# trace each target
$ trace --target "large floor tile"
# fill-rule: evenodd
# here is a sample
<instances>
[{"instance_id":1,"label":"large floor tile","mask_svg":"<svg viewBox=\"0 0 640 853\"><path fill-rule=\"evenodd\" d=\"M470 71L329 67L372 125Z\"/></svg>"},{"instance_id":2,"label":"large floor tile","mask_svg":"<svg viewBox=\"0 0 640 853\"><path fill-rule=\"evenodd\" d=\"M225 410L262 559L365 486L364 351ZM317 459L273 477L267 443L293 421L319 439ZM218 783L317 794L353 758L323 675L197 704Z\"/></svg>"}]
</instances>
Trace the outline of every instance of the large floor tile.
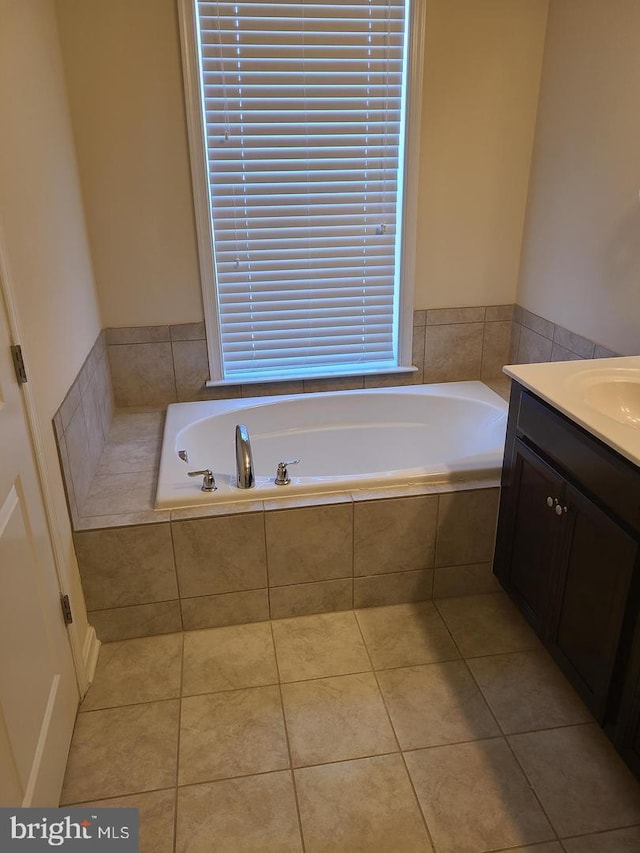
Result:
<instances>
[{"instance_id":1,"label":"large floor tile","mask_svg":"<svg viewBox=\"0 0 640 853\"><path fill-rule=\"evenodd\" d=\"M128 796L83 803L83 807L110 808L137 808L139 812L139 853L174 853L174 831L176 788L172 789L142 793Z\"/></svg>"},{"instance_id":2,"label":"large floor tile","mask_svg":"<svg viewBox=\"0 0 640 853\"><path fill-rule=\"evenodd\" d=\"M379 669L428 663L459 658L459 654L442 620L431 601L357 610L357 617L375 669Z\"/></svg>"},{"instance_id":3,"label":"large floor tile","mask_svg":"<svg viewBox=\"0 0 640 853\"><path fill-rule=\"evenodd\" d=\"M178 807L176 853L282 853L299 853L302 849L294 791L290 771L226 780L180 788L178 792Z\"/></svg>"},{"instance_id":4,"label":"large floor tile","mask_svg":"<svg viewBox=\"0 0 640 853\"><path fill-rule=\"evenodd\" d=\"M527 650L539 647L540 643L534 633L514 606L502 592L489 594L437 600L436 605L464 657L472 657Z\"/></svg>"},{"instance_id":5,"label":"large floor tile","mask_svg":"<svg viewBox=\"0 0 640 853\"><path fill-rule=\"evenodd\" d=\"M101 646L94 680L81 706L81 711L86 711L123 705L179 697L180 691L182 648L183 634L168 635L140 638L105 644Z\"/></svg>"},{"instance_id":6,"label":"large floor tile","mask_svg":"<svg viewBox=\"0 0 640 853\"><path fill-rule=\"evenodd\" d=\"M278 677L270 622L216 628L185 633L184 652L183 695L188 695L278 683Z\"/></svg>"},{"instance_id":7,"label":"large floor tile","mask_svg":"<svg viewBox=\"0 0 640 853\"><path fill-rule=\"evenodd\" d=\"M597 724L561 728L510 736L509 740L556 830L561 837L613 829L640 823L640 787Z\"/></svg>"},{"instance_id":8,"label":"large floor tile","mask_svg":"<svg viewBox=\"0 0 640 853\"><path fill-rule=\"evenodd\" d=\"M306 853L420 853L429 853L432 848L401 757L391 755L305 768L295 771L295 780L298 796Z\"/></svg>"},{"instance_id":9,"label":"large floor tile","mask_svg":"<svg viewBox=\"0 0 640 853\"><path fill-rule=\"evenodd\" d=\"M543 649L529 651L470 659L469 666L504 732L508 734L582 723L591 721L593 717L550 657Z\"/></svg>"},{"instance_id":10,"label":"large floor tile","mask_svg":"<svg viewBox=\"0 0 640 853\"><path fill-rule=\"evenodd\" d=\"M92 711L78 715L69 755L61 799L61 803L75 803L170 787L176 783L179 700L167 700L111 709Z\"/></svg>"},{"instance_id":11,"label":"large floor tile","mask_svg":"<svg viewBox=\"0 0 640 853\"><path fill-rule=\"evenodd\" d=\"M393 725L402 749L406 750L471 740L499 735L500 731L482 696L463 661L451 661L414 667L393 669L379 672L378 678Z\"/></svg>"},{"instance_id":12,"label":"large floor tile","mask_svg":"<svg viewBox=\"0 0 640 853\"><path fill-rule=\"evenodd\" d=\"M181 785L289 768L289 761L279 687L258 687L248 689L183 698L182 703L179 767L179 781Z\"/></svg>"},{"instance_id":13,"label":"large floor tile","mask_svg":"<svg viewBox=\"0 0 640 853\"><path fill-rule=\"evenodd\" d=\"M354 616L351 611L307 616L272 622L278 664L281 680L286 682L366 671L372 668Z\"/></svg>"},{"instance_id":14,"label":"large floor tile","mask_svg":"<svg viewBox=\"0 0 640 853\"><path fill-rule=\"evenodd\" d=\"M428 826L438 853L475 853L554 839L554 833L507 744L501 738L470 743L438 747L407 753L405 757Z\"/></svg>"},{"instance_id":15,"label":"large floor tile","mask_svg":"<svg viewBox=\"0 0 640 853\"><path fill-rule=\"evenodd\" d=\"M292 759L294 767L356 758L397 751L398 746L373 672L349 675L282 685L282 694Z\"/></svg>"},{"instance_id":16,"label":"large floor tile","mask_svg":"<svg viewBox=\"0 0 640 853\"><path fill-rule=\"evenodd\" d=\"M638 853L640 849L640 826L627 828L570 839L565 839L563 843L567 853Z\"/></svg>"}]
</instances>

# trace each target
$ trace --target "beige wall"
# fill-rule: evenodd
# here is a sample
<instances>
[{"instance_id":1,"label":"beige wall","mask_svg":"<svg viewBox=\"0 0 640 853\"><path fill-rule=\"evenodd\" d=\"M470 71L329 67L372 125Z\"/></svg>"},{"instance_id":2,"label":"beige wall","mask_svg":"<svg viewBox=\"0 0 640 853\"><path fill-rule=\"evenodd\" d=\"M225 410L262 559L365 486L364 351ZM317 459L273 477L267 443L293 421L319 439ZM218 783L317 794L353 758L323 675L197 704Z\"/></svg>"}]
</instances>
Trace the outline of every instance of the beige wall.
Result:
<instances>
[{"instance_id":1,"label":"beige wall","mask_svg":"<svg viewBox=\"0 0 640 853\"><path fill-rule=\"evenodd\" d=\"M427 0L427 27L426 38L415 308L429 308L511 303L515 298L545 33L548 0Z\"/></svg>"},{"instance_id":2,"label":"beige wall","mask_svg":"<svg viewBox=\"0 0 640 853\"><path fill-rule=\"evenodd\" d=\"M53 498L54 533L66 591L71 595L75 612L74 636L82 649L87 626L51 420L99 332L100 322L86 235L58 41L53 0L0 0L0 110L3 118L0 139L0 239L9 277L6 283L15 299L31 389L36 407L37 430L42 438L44 450L43 465Z\"/></svg>"},{"instance_id":3,"label":"beige wall","mask_svg":"<svg viewBox=\"0 0 640 853\"><path fill-rule=\"evenodd\" d=\"M184 108L176 0L57 0L57 10L71 112L102 317L105 326L181 323L201 319L202 311Z\"/></svg>"},{"instance_id":4,"label":"beige wall","mask_svg":"<svg viewBox=\"0 0 640 853\"><path fill-rule=\"evenodd\" d=\"M640 2L632 0L551 0L547 41L518 299L526 308L623 354L640 354L640 109Z\"/></svg>"},{"instance_id":5,"label":"beige wall","mask_svg":"<svg viewBox=\"0 0 640 853\"><path fill-rule=\"evenodd\" d=\"M202 317L181 74L176 0L56 0L72 116L96 276L104 325L117 326L190 322ZM509 303L514 301L548 0L425 0L428 9L420 209L415 308Z\"/></svg>"}]
</instances>

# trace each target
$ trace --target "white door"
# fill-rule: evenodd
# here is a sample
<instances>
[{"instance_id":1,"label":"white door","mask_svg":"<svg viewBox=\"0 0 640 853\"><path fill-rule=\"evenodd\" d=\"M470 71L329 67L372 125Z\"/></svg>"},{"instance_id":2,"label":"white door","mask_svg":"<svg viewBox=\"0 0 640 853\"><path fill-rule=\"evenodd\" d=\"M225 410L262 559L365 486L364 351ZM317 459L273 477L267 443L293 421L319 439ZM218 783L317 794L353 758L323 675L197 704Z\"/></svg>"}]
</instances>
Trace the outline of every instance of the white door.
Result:
<instances>
[{"instance_id":1,"label":"white door","mask_svg":"<svg viewBox=\"0 0 640 853\"><path fill-rule=\"evenodd\" d=\"M60 594L51 544L21 392L13 368L6 312L0 288L0 806L57 806L78 700L78 695L70 645L60 606Z\"/></svg>"}]
</instances>

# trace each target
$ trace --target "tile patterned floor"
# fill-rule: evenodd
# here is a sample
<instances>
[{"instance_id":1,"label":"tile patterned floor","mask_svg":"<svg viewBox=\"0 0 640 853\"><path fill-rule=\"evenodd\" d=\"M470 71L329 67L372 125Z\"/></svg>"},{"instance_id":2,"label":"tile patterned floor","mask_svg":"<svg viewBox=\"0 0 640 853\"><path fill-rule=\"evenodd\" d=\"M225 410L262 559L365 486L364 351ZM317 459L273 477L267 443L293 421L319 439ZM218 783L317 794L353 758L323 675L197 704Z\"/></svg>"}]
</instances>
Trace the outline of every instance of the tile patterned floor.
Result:
<instances>
[{"instance_id":1,"label":"tile patterned floor","mask_svg":"<svg viewBox=\"0 0 640 853\"><path fill-rule=\"evenodd\" d=\"M416 853L483 853L506 850L523 853L637 853L640 849L640 788L507 597L494 594L327 614L123 641L102 646L95 680L78 714L61 802L139 807L143 853Z\"/></svg>"}]
</instances>

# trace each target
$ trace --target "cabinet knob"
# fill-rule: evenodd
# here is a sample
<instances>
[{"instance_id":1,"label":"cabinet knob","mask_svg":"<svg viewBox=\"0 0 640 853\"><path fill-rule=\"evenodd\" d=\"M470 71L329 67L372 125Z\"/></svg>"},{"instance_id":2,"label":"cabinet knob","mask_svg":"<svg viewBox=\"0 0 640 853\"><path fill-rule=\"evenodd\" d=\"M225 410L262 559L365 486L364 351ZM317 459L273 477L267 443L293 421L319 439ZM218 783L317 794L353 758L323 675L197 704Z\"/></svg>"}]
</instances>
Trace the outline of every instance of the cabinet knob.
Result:
<instances>
[{"instance_id":1,"label":"cabinet knob","mask_svg":"<svg viewBox=\"0 0 640 853\"><path fill-rule=\"evenodd\" d=\"M564 514L568 513L568 508L569 507L565 506L564 507L559 504L558 503L555 507L555 511L556 515L561 516Z\"/></svg>"},{"instance_id":2,"label":"cabinet knob","mask_svg":"<svg viewBox=\"0 0 640 853\"><path fill-rule=\"evenodd\" d=\"M546 499L546 503L549 508L553 507L554 503L554 499L550 496L549 495Z\"/></svg>"}]
</instances>

